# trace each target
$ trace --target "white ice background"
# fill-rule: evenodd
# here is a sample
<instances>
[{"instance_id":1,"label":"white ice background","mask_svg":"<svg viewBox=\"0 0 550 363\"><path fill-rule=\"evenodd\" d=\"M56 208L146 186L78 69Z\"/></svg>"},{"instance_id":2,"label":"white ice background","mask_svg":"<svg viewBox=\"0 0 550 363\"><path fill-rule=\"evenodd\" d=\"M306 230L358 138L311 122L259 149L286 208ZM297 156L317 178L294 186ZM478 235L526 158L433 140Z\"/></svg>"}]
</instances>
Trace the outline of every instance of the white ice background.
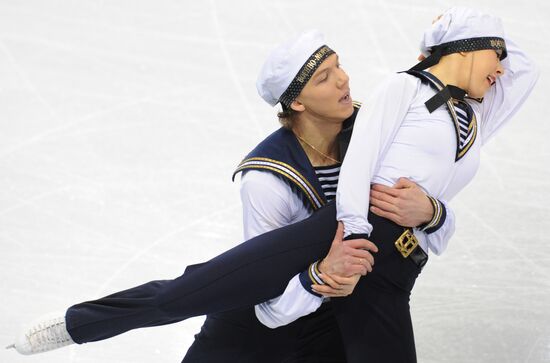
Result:
<instances>
[{"instance_id":1,"label":"white ice background","mask_svg":"<svg viewBox=\"0 0 550 363\"><path fill-rule=\"evenodd\" d=\"M367 103L366 93L391 72L405 69L415 63L420 33L439 12L455 4L451 1L271 0L135 1L0 0L0 344L9 345L21 325L48 311L61 311L73 303L94 298L153 279L177 277L188 264L204 261L242 240L238 183L231 183L232 170L255 144L278 127L274 111L257 96L254 83L259 67L272 46L308 27L322 29L350 75L353 98ZM419 363L496 362L550 362L550 162L548 102L550 59L550 2L541 0L510 1L466 0L458 3L491 11L502 17L507 31L537 62L542 73L536 90L511 123L485 149L480 170L474 182L451 203L457 214L457 231L445 255L432 258L415 286L411 302ZM109 340L29 357L0 349L0 362L106 362L179 362L202 323L201 317L170 326L137 330Z\"/></svg>"}]
</instances>

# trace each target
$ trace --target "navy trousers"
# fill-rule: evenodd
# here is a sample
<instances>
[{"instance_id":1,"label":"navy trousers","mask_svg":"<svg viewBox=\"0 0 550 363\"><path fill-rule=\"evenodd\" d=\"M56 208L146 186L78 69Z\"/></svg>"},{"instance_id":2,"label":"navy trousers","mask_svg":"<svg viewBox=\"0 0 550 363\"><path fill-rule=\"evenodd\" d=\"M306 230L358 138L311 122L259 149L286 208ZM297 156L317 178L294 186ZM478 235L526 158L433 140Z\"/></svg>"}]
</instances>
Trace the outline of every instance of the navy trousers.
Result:
<instances>
[{"instance_id":1,"label":"navy trousers","mask_svg":"<svg viewBox=\"0 0 550 363\"><path fill-rule=\"evenodd\" d=\"M75 305L68 309L66 319L68 331L75 342L82 343L105 339L133 329L169 324L193 317L248 307L280 295L292 277L303 270L312 262L325 256L336 231L336 219L335 204L331 203L303 221L264 234L247 241L205 263L189 267L181 276L173 280L154 281L95 300ZM361 280L350 297L333 299L334 312L340 328L348 362L370 362L399 363L416 362L413 333L409 309L409 296L420 269L411 261L402 257L392 244L404 229L387 220L369 214L369 220L375 227L369 239L378 245L379 251L376 255L374 270Z\"/></svg>"},{"instance_id":2,"label":"navy trousers","mask_svg":"<svg viewBox=\"0 0 550 363\"><path fill-rule=\"evenodd\" d=\"M275 329L271 329L258 322L252 307L209 315L182 362L183 363L284 363L345 363L346 359L339 329L330 303L324 303L316 312L301 318L291 324Z\"/></svg>"}]
</instances>

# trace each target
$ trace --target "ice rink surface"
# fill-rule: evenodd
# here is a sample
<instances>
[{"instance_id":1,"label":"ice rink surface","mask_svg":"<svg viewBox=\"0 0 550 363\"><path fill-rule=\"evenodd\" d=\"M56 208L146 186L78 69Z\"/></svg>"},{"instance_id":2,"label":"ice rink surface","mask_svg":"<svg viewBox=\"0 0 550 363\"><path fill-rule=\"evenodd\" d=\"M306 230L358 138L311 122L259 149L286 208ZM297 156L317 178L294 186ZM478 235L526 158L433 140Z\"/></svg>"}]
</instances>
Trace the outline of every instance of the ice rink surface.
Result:
<instances>
[{"instance_id":1,"label":"ice rink surface","mask_svg":"<svg viewBox=\"0 0 550 363\"><path fill-rule=\"evenodd\" d=\"M278 126L274 111L257 96L254 83L261 63L272 47L294 33L310 28L321 28L350 75L353 98L368 103L367 94L385 75L414 65L421 31L443 10L455 4L450 1L219 0L199 1L0 1L0 254L1 290L0 343L8 346L20 325L44 313L151 280L178 276L187 265L205 260L241 241L241 215L237 183L231 183L232 170L251 148ZM549 1L464 1L459 2L501 15L508 33L537 61L542 75L532 96L510 124L485 149L480 170L474 182L451 203L457 214L457 232L443 257L433 256L417 282L411 301L419 363L499 362L550 362L550 159L548 105L550 58ZM28 358L1 348L0 363L52 362L106 363L179 362L202 323L201 317L170 326L134 331L104 342L73 347Z\"/></svg>"}]
</instances>

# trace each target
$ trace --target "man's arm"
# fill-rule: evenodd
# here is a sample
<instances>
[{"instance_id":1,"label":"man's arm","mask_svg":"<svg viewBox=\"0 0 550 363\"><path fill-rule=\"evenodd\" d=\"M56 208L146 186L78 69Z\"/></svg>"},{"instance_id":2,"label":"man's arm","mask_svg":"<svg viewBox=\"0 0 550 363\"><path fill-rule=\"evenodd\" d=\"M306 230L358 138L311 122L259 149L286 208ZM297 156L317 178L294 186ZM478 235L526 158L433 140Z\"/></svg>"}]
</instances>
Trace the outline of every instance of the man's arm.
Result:
<instances>
[{"instance_id":1,"label":"man's arm","mask_svg":"<svg viewBox=\"0 0 550 363\"><path fill-rule=\"evenodd\" d=\"M308 269L291 279L283 294L276 298L255 306L256 315L259 321L270 328L275 328L286 325L317 310L323 302L323 296L330 297L341 297L351 294L364 268L364 253L370 253L362 248L370 248L376 250L376 246L367 240L351 241L342 241L343 227L341 223L338 231L328 254L323 261L328 261L327 266L343 267L345 271L357 269L359 273L346 277L321 272L314 267L318 262L313 263ZM322 280L326 285L321 285L314 279Z\"/></svg>"},{"instance_id":2,"label":"man's arm","mask_svg":"<svg viewBox=\"0 0 550 363\"><path fill-rule=\"evenodd\" d=\"M415 227L415 233L419 239L424 240L429 249L438 255L442 253L446 247L455 230L455 218L454 213L447 203L429 196L416 184L405 178L400 178L393 187L376 184L372 186L370 197L370 210L377 215L387 218L400 225L408 227Z\"/></svg>"},{"instance_id":3,"label":"man's arm","mask_svg":"<svg viewBox=\"0 0 550 363\"><path fill-rule=\"evenodd\" d=\"M276 176L268 172L253 170L244 173L241 179L241 186L240 190L243 216L243 231L244 239L247 240L267 232L290 224L307 217L310 214L302 208L297 208L302 204L298 196L293 193L287 185Z\"/></svg>"},{"instance_id":4,"label":"man's arm","mask_svg":"<svg viewBox=\"0 0 550 363\"><path fill-rule=\"evenodd\" d=\"M286 184L277 177L268 172L258 171L249 171L241 178L241 197L243 208L244 232L245 240L271 230L282 227L306 218L309 214L299 199ZM323 301L321 294L312 289L312 283L306 283L299 276L309 276L305 270L305 274L299 274L289 281L284 293L276 298L255 306L257 319L265 325L272 328L285 325L301 317L316 311ZM326 260L332 265L345 267L348 276L356 273L365 274L370 266L369 261L373 260L366 248L376 249L373 243L366 241L347 241L342 244L341 239L339 244L334 243ZM323 277L335 291L328 296L345 296L351 293L356 282L354 277L332 276L328 274Z\"/></svg>"},{"instance_id":5,"label":"man's arm","mask_svg":"<svg viewBox=\"0 0 550 363\"><path fill-rule=\"evenodd\" d=\"M405 227L421 227L421 232L426 235L427 243L433 243L439 245L446 245L454 232L454 214L445 203L430 197L416 184L405 178L400 178L396 184L392 187L376 184L372 186L370 197L370 208L372 212ZM332 297L345 296L344 293L351 294L358 280L358 275L350 276L343 287L338 285L338 278L354 273L345 265L346 260L340 259L337 263L325 258L319 265L320 272L331 280L337 279L334 283L327 285L315 285L312 290L324 296ZM351 251L334 249L334 253L346 254L350 258L354 258ZM350 247L362 240L348 240L343 242L340 237L340 242L346 244ZM368 262L374 267L374 260ZM372 270L365 270L363 275ZM337 237L332 245L337 243ZM336 236L342 236L337 232Z\"/></svg>"},{"instance_id":6,"label":"man's arm","mask_svg":"<svg viewBox=\"0 0 550 363\"><path fill-rule=\"evenodd\" d=\"M433 202L423 190L415 183L405 178L400 178L395 185L391 187L379 184L372 185L370 196L370 211L382 217L389 219L399 225L406 227L414 227L431 224L439 206L435 207Z\"/></svg>"}]
</instances>

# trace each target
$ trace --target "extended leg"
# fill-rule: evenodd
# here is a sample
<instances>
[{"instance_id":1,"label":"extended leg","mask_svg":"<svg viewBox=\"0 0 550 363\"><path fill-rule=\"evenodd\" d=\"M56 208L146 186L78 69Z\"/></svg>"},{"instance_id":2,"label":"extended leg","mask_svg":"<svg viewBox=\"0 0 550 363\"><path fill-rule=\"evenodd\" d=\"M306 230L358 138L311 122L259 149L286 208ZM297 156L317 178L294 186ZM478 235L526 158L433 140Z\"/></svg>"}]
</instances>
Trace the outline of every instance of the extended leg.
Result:
<instances>
[{"instance_id":1,"label":"extended leg","mask_svg":"<svg viewBox=\"0 0 550 363\"><path fill-rule=\"evenodd\" d=\"M323 257L328 250L336 230L335 208L334 204L330 204L303 221L262 235L248 241L220 255L204 264L189 269L181 276L173 280L155 281L96 300L75 305L68 309L66 319L68 331L75 342L82 343L105 339L133 329L173 323L190 317L229 310L253 305L265 301L282 293L289 280L296 274L304 270L310 262Z\"/></svg>"}]
</instances>

